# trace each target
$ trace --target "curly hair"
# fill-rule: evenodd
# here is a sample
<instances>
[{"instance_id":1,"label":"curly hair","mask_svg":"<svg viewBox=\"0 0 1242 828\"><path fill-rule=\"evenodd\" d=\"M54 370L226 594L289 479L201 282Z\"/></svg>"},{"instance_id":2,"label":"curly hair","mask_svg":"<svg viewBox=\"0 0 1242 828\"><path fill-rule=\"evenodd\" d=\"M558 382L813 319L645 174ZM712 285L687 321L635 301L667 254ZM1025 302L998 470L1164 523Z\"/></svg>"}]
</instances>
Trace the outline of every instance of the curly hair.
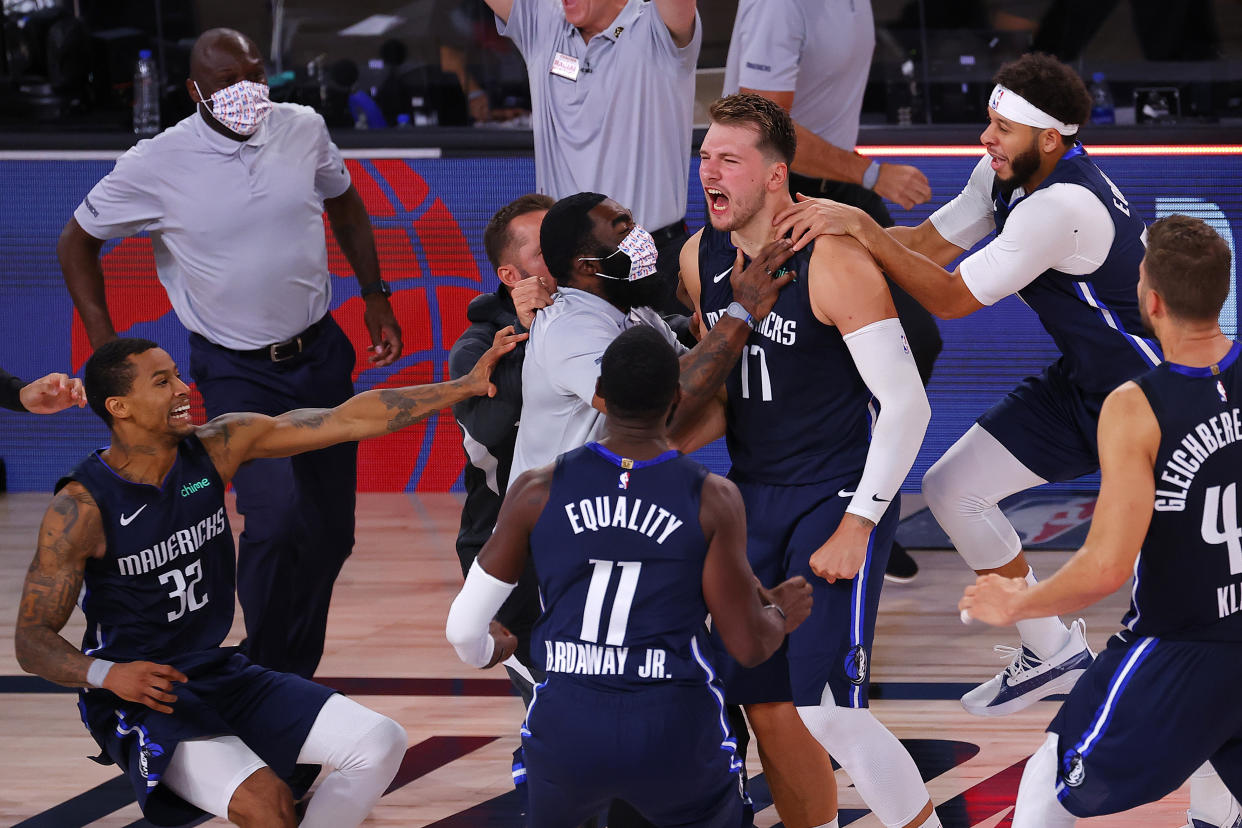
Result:
<instances>
[{"instance_id":1,"label":"curly hair","mask_svg":"<svg viewBox=\"0 0 1242 828\"><path fill-rule=\"evenodd\" d=\"M1080 76L1069 66L1049 55L1041 53L1029 53L1014 61L1004 64L994 77L994 82L1008 88L1051 116L1068 124L1086 124L1089 118L1092 104L1091 95ZM1063 143L1072 144L1078 136L1062 136Z\"/></svg>"}]
</instances>

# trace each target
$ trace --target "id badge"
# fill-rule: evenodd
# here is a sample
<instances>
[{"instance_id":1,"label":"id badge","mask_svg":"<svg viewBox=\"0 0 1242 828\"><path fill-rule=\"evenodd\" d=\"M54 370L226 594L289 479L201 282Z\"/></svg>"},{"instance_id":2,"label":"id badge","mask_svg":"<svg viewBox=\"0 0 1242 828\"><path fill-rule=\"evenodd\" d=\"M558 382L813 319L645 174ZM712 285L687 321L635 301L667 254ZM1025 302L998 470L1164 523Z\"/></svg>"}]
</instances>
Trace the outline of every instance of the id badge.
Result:
<instances>
[{"instance_id":1,"label":"id badge","mask_svg":"<svg viewBox=\"0 0 1242 828\"><path fill-rule=\"evenodd\" d=\"M555 52L551 67L551 73L553 74L576 82L580 72L580 63L578 58L558 52Z\"/></svg>"}]
</instances>

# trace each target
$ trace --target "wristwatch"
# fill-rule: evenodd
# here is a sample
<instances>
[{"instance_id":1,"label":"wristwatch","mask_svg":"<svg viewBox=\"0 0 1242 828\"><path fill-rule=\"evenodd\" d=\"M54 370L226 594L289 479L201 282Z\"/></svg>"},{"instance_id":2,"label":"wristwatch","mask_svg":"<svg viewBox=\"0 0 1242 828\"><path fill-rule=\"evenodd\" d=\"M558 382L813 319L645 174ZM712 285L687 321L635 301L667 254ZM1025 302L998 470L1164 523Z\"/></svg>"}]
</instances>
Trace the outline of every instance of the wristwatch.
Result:
<instances>
[{"instance_id":1,"label":"wristwatch","mask_svg":"<svg viewBox=\"0 0 1242 828\"><path fill-rule=\"evenodd\" d=\"M387 281L381 278L375 282L361 286L359 294L363 297L378 294L388 297L392 295L393 292L391 287Z\"/></svg>"},{"instance_id":2,"label":"wristwatch","mask_svg":"<svg viewBox=\"0 0 1242 828\"><path fill-rule=\"evenodd\" d=\"M726 314L743 321L754 331L756 325L754 317L748 312L740 302L734 301L729 304L725 311Z\"/></svg>"},{"instance_id":3,"label":"wristwatch","mask_svg":"<svg viewBox=\"0 0 1242 828\"><path fill-rule=\"evenodd\" d=\"M868 189L873 190L878 180L881 168L881 163L873 160L862 176L862 185Z\"/></svg>"}]
</instances>

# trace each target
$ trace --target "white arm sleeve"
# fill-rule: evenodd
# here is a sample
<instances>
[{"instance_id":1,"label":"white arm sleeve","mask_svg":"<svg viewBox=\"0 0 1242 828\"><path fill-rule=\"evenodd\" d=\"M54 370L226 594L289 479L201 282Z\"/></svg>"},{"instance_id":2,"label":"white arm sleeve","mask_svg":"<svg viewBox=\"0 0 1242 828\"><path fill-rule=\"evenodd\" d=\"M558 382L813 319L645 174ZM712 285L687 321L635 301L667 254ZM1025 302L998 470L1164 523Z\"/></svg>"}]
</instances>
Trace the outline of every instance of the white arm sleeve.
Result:
<instances>
[{"instance_id":1,"label":"white arm sleeve","mask_svg":"<svg viewBox=\"0 0 1242 828\"><path fill-rule=\"evenodd\" d=\"M490 575L481 567L476 559L472 564L463 587L451 606L446 625L446 636L463 662L478 668L486 666L494 654L495 642L489 631L490 622L516 585L506 583Z\"/></svg>"},{"instance_id":2,"label":"white arm sleeve","mask_svg":"<svg viewBox=\"0 0 1242 828\"><path fill-rule=\"evenodd\" d=\"M1038 190L1017 204L999 235L982 249L963 260L959 268L963 282L981 304L990 305L1025 287L1051 267L1074 276L1093 273L1106 259L1115 235L1115 228L1107 208L1086 188L1076 184L1055 184L1045 189Z\"/></svg>"},{"instance_id":3,"label":"white arm sleeve","mask_svg":"<svg viewBox=\"0 0 1242 828\"><path fill-rule=\"evenodd\" d=\"M966 185L959 195L933 213L929 220L943 239L965 250L969 250L995 228L991 189L995 174L990 165L990 156L985 154L972 172Z\"/></svg>"},{"instance_id":4,"label":"white arm sleeve","mask_svg":"<svg viewBox=\"0 0 1242 828\"><path fill-rule=\"evenodd\" d=\"M896 495L910 470L917 455L930 419L930 407L900 321L896 318L887 318L866 326L843 337L861 377L880 404L879 416L873 427L871 441L861 480L846 511L877 523Z\"/></svg>"}]
</instances>

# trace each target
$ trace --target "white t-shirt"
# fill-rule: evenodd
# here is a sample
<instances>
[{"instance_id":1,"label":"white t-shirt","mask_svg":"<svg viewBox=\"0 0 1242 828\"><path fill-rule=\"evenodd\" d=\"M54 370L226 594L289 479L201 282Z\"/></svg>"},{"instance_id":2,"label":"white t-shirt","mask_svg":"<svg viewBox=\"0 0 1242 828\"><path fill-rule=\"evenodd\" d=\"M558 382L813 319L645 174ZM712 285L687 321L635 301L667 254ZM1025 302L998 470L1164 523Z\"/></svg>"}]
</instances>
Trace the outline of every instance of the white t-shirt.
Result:
<instances>
[{"instance_id":1,"label":"white t-shirt","mask_svg":"<svg viewBox=\"0 0 1242 828\"><path fill-rule=\"evenodd\" d=\"M647 308L636 308L626 315L605 300L591 293L567 287L559 287L552 305L539 311L532 326L524 357L522 380L523 404L509 480L510 486L522 472L551 462L559 455L601 437L605 415L592 406L604 351L621 332L637 325L648 325L660 331L680 354L687 350L657 312Z\"/></svg>"},{"instance_id":2,"label":"white t-shirt","mask_svg":"<svg viewBox=\"0 0 1242 828\"><path fill-rule=\"evenodd\" d=\"M350 187L350 176L321 116L308 107L278 102L253 136L241 143L217 133L196 113L151 139L141 141L119 159L113 170L94 186L73 215L84 230L97 239L124 237L143 231L150 232L158 275L184 327L221 346L245 350L263 347L295 336L327 313L331 298L323 219L324 199L339 196Z\"/></svg>"},{"instance_id":3,"label":"white t-shirt","mask_svg":"<svg viewBox=\"0 0 1242 828\"><path fill-rule=\"evenodd\" d=\"M863 97L876 41L871 0L740 0L727 58L724 95L735 94L741 87L766 91L794 91L791 115L794 121L840 149L853 150L857 140Z\"/></svg>"},{"instance_id":4,"label":"white t-shirt","mask_svg":"<svg viewBox=\"0 0 1242 828\"><path fill-rule=\"evenodd\" d=\"M1025 196L1021 187L1012 194L1009 200L1021 199L1011 212L1002 232L982 249L967 257L959 266L963 282L980 303L988 306L1025 287L1050 268L1072 275L1089 275L1103 264L1111 249L1116 229L1106 206L1088 189L1080 184L1056 183ZM990 156L984 154L961 193L930 216L931 223L945 240L968 251L996 228L991 192L995 174L990 165Z\"/></svg>"}]
</instances>

